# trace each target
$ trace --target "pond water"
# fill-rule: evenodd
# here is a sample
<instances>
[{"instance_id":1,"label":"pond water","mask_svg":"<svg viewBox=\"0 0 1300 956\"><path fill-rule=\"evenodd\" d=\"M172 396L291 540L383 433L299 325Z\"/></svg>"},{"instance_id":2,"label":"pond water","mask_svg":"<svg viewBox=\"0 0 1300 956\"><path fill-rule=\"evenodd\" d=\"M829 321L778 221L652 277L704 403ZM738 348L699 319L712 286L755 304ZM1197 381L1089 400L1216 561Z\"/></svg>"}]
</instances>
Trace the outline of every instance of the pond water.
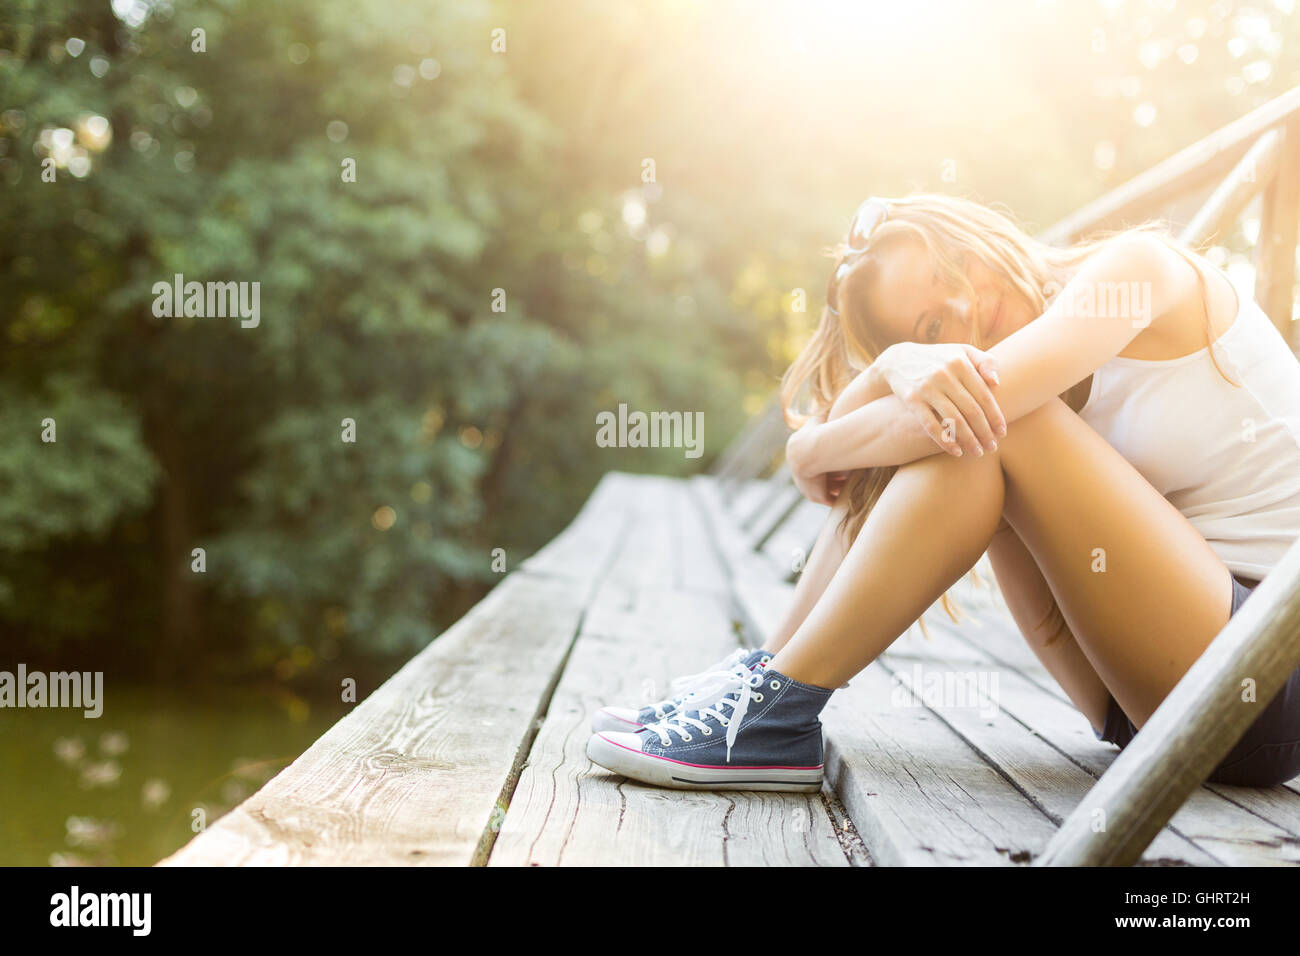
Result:
<instances>
[{"instance_id":1,"label":"pond water","mask_svg":"<svg viewBox=\"0 0 1300 956\"><path fill-rule=\"evenodd\" d=\"M306 700L283 692L229 691L176 691L116 687L106 698L102 717L87 720L78 709L0 710L0 865L152 865L191 839L201 818L209 825L298 756L354 705Z\"/></svg>"}]
</instances>

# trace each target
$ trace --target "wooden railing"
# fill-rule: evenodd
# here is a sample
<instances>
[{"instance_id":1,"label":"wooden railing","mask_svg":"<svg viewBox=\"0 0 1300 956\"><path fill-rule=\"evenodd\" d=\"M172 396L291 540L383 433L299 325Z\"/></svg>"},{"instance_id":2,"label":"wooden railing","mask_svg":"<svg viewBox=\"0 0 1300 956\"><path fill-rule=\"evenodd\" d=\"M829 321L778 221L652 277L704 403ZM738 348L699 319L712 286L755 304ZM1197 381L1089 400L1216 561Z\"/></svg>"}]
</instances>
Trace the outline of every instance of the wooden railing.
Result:
<instances>
[{"instance_id":1,"label":"wooden railing","mask_svg":"<svg viewBox=\"0 0 1300 956\"><path fill-rule=\"evenodd\" d=\"M1254 253L1256 273L1255 299L1274 322L1293 349L1300 348L1300 323L1292 321L1295 288L1297 239L1300 226L1300 87L1295 88L1185 149L1046 229L1039 238L1063 246L1099 230L1120 228L1154 218L1166 220L1177 229L1179 237L1193 248L1203 248L1226 232L1255 197L1262 195L1260 230Z\"/></svg>"}]
</instances>

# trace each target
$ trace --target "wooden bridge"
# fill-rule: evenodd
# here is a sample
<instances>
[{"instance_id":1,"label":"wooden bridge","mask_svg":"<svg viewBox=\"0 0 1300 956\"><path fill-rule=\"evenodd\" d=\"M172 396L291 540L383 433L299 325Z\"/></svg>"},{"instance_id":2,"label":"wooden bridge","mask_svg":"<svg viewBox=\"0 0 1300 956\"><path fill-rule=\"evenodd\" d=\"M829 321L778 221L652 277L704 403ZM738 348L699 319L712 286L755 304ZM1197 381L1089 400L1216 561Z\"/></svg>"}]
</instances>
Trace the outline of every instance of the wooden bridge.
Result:
<instances>
[{"instance_id":1,"label":"wooden bridge","mask_svg":"<svg viewBox=\"0 0 1300 956\"><path fill-rule=\"evenodd\" d=\"M825 713L827 781L821 794L681 792L642 786L594 766L584 757L591 714L602 705L663 697L670 676L699 669L742 642L758 644L775 623L827 510L800 499L780 461L787 432L774 405L753 422L709 475L685 480L617 474L606 475L574 522L256 794L163 862L170 865L287 864L600 865L1021 865L1025 864L1300 865L1300 778L1267 790L1199 783L1241 735L1252 712L1233 704L1242 674L1257 676L1261 707L1300 660L1300 542L1266 580L1123 753L1098 740L1021 638L995 586L986 558L953 591L968 617L956 625L934 607L925 615L928 637L915 626L832 700ZM1204 245L1260 197L1257 298L1294 344L1291 319L1300 197L1300 87L1194 145L1049 230L1044 237L1063 243L1099 228L1161 215L1193 246ZM971 696L959 707L929 697L929 676L960 681Z\"/></svg>"}]
</instances>

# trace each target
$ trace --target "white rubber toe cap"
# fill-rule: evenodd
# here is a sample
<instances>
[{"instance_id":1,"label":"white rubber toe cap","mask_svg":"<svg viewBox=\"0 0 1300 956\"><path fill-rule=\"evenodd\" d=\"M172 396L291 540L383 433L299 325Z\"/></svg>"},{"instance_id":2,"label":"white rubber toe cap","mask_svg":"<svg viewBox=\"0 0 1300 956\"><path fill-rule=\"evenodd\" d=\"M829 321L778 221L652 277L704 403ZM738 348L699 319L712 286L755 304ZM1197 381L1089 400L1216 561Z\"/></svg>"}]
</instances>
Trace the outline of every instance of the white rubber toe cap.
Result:
<instances>
[{"instance_id":1,"label":"white rubber toe cap","mask_svg":"<svg viewBox=\"0 0 1300 956\"><path fill-rule=\"evenodd\" d=\"M592 729L596 734L604 731L634 733L644 725L638 719L638 710L618 707L605 707L597 711L592 720Z\"/></svg>"},{"instance_id":2,"label":"white rubber toe cap","mask_svg":"<svg viewBox=\"0 0 1300 956\"><path fill-rule=\"evenodd\" d=\"M604 768L631 777L642 762L650 759L642 755L643 734L612 731L595 732L588 741L587 756L594 763Z\"/></svg>"}]
</instances>

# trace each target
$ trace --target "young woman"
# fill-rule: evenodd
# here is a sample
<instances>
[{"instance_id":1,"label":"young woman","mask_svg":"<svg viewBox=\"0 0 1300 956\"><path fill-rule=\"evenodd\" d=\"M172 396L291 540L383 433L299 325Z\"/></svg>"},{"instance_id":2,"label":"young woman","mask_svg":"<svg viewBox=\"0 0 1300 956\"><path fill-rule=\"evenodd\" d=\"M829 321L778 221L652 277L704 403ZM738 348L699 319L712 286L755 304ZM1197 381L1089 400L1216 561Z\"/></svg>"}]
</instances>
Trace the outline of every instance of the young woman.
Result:
<instances>
[{"instance_id":1,"label":"young woman","mask_svg":"<svg viewBox=\"0 0 1300 956\"><path fill-rule=\"evenodd\" d=\"M802 575L786 620L766 644L685 681L678 696L638 711L608 708L597 715L588 754L595 763L634 779L666 786L718 789L817 789L822 776L821 710L829 696L888 647L987 551L1013 617L1027 642L1101 738L1124 747L1300 533L1300 364L1257 303L1237 295L1224 273L1152 227L1061 250L1036 242L1000 212L950 196L919 195L862 204L835 263L820 326L783 381L783 403L794 426L786 454L801 493L833 508ZM1249 785L1271 785L1300 774L1300 674L1297 669L1274 700L1261 713L1210 779Z\"/></svg>"}]
</instances>

